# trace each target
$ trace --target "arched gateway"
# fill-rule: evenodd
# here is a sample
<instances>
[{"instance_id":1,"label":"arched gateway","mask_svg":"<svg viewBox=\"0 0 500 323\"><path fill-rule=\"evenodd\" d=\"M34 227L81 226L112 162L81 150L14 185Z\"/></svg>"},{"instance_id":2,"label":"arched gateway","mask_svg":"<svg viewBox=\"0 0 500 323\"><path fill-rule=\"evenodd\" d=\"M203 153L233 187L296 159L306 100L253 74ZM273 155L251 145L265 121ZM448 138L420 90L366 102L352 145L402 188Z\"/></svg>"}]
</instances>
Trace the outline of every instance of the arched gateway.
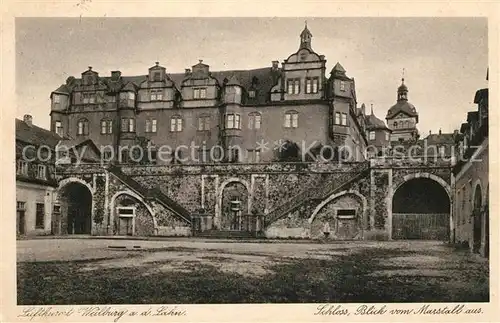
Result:
<instances>
[{"instance_id":1,"label":"arched gateway","mask_svg":"<svg viewBox=\"0 0 500 323\"><path fill-rule=\"evenodd\" d=\"M415 177L407 180L397 188L393 196L392 203L392 239L449 240L450 224L450 200L448 191L441 182L429 177Z\"/></svg>"},{"instance_id":2,"label":"arched gateway","mask_svg":"<svg viewBox=\"0 0 500 323\"><path fill-rule=\"evenodd\" d=\"M74 182L70 182L64 185L60 190L61 214L61 228L60 226L61 233L74 234L91 234L92 228L92 193L86 185L76 181Z\"/></svg>"}]
</instances>

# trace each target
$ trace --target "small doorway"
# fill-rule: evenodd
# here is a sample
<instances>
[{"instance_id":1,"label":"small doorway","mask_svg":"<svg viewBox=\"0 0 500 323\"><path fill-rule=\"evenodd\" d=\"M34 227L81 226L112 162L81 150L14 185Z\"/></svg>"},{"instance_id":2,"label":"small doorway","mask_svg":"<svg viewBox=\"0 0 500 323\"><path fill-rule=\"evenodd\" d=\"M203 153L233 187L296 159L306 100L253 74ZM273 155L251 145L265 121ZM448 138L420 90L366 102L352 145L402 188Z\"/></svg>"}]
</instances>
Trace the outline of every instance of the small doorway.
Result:
<instances>
[{"instance_id":1,"label":"small doorway","mask_svg":"<svg viewBox=\"0 0 500 323\"><path fill-rule=\"evenodd\" d=\"M135 231L135 207L119 207L118 210L118 235L129 236L130 236L134 235Z\"/></svg>"},{"instance_id":2,"label":"small doorway","mask_svg":"<svg viewBox=\"0 0 500 323\"><path fill-rule=\"evenodd\" d=\"M482 226L482 217L483 215L481 211L482 204L481 189L479 185L476 185L474 194L473 217L473 253L479 253L481 248Z\"/></svg>"},{"instance_id":3,"label":"small doorway","mask_svg":"<svg viewBox=\"0 0 500 323\"><path fill-rule=\"evenodd\" d=\"M345 240L354 239L358 236L359 232L359 225L357 220L356 209L338 209L336 215L337 223L336 238L338 239Z\"/></svg>"},{"instance_id":4,"label":"small doorway","mask_svg":"<svg viewBox=\"0 0 500 323\"><path fill-rule=\"evenodd\" d=\"M18 200L16 210L17 208L17 231L19 235L24 235L25 233L25 202L19 202Z\"/></svg>"}]
</instances>

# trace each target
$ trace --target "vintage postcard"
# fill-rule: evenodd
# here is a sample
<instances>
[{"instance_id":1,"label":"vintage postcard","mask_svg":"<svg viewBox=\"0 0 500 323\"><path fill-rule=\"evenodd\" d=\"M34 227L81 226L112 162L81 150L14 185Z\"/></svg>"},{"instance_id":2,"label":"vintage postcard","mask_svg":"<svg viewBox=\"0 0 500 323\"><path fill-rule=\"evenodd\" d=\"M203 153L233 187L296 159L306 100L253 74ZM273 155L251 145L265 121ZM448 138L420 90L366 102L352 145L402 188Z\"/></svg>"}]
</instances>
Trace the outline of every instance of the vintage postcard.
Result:
<instances>
[{"instance_id":1,"label":"vintage postcard","mask_svg":"<svg viewBox=\"0 0 500 323\"><path fill-rule=\"evenodd\" d=\"M62 3L24 2L5 4L2 32L3 141L8 152L3 153L3 281L2 322L94 321L99 322L155 321L189 322L204 321L251 322L418 321L493 321L498 310L496 187L498 98L498 4L488 3L447 3L328 4L235 2L220 3L101 2L82 0Z\"/></svg>"}]
</instances>

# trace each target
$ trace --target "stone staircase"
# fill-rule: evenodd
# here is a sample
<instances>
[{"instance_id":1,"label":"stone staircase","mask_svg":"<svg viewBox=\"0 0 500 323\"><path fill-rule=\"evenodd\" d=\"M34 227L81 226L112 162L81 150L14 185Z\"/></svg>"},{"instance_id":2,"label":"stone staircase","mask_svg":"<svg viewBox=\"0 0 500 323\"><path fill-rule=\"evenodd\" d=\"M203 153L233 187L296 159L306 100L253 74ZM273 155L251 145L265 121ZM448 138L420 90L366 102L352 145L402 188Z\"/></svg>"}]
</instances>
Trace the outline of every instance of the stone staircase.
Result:
<instances>
[{"instance_id":1,"label":"stone staircase","mask_svg":"<svg viewBox=\"0 0 500 323\"><path fill-rule=\"evenodd\" d=\"M329 180L324 180L318 183L318 185L312 188L307 188L269 212L265 217L264 225L265 229L266 227L290 213L294 211L308 201L313 200L323 200L331 195L341 191L350 184L365 176L369 172L370 166L369 160L364 162L361 162L352 167L353 168L344 174L349 174L343 179L338 178Z\"/></svg>"},{"instance_id":2,"label":"stone staircase","mask_svg":"<svg viewBox=\"0 0 500 323\"><path fill-rule=\"evenodd\" d=\"M191 224L191 213L181 205L163 193L160 189L156 188L149 189L133 179L128 175L122 172L120 168L114 165L108 166L108 171L130 188L135 192L141 196L146 200L150 201L154 201L158 203L173 213L187 223Z\"/></svg>"}]
</instances>

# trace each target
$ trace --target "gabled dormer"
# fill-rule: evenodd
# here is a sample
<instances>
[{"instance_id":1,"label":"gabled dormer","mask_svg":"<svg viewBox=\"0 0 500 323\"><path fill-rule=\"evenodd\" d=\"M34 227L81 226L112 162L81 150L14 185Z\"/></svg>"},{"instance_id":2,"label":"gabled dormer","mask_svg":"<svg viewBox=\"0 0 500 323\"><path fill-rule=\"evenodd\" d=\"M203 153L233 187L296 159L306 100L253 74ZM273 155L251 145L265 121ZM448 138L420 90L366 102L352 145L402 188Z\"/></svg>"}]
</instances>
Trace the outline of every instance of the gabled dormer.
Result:
<instances>
[{"instance_id":1,"label":"gabled dormer","mask_svg":"<svg viewBox=\"0 0 500 323\"><path fill-rule=\"evenodd\" d=\"M148 79L149 82L162 82L165 80L166 76L166 69L163 67L159 65L159 62L155 62L155 66L149 68Z\"/></svg>"},{"instance_id":2,"label":"gabled dormer","mask_svg":"<svg viewBox=\"0 0 500 323\"><path fill-rule=\"evenodd\" d=\"M355 93L354 80L346 75L346 71L342 65L338 61L333 68L330 73L330 77L328 81L329 85L329 98L341 97L355 99Z\"/></svg>"},{"instance_id":3,"label":"gabled dormer","mask_svg":"<svg viewBox=\"0 0 500 323\"><path fill-rule=\"evenodd\" d=\"M205 64L200 59L198 64L192 66L191 72L185 74L185 77L181 85L181 94L182 98L181 107L213 107L217 106L219 97L220 86L216 78L212 76L209 70L209 65Z\"/></svg>"},{"instance_id":4,"label":"gabled dormer","mask_svg":"<svg viewBox=\"0 0 500 323\"><path fill-rule=\"evenodd\" d=\"M83 72L82 75L82 85L86 86L97 85L99 80L99 78L98 73L92 70L92 66L89 66L87 71Z\"/></svg>"},{"instance_id":5,"label":"gabled dormer","mask_svg":"<svg viewBox=\"0 0 500 323\"><path fill-rule=\"evenodd\" d=\"M283 63L283 82L284 100L303 100L320 99L324 97L323 83L325 72L326 61L323 55L320 55L313 51L312 46L312 34L306 25L300 36L300 43L298 51L290 55Z\"/></svg>"},{"instance_id":6,"label":"gabled dormer","mask_svg":"<svg viewBox=\"0 0 500 323\"><path fill-rule=\"evenodd\" d=\"M129 82L121 89L120 94L120 108L135 108L135 105L137 90L135 86L132 82Z\"/></svg>"}]
</instances>

